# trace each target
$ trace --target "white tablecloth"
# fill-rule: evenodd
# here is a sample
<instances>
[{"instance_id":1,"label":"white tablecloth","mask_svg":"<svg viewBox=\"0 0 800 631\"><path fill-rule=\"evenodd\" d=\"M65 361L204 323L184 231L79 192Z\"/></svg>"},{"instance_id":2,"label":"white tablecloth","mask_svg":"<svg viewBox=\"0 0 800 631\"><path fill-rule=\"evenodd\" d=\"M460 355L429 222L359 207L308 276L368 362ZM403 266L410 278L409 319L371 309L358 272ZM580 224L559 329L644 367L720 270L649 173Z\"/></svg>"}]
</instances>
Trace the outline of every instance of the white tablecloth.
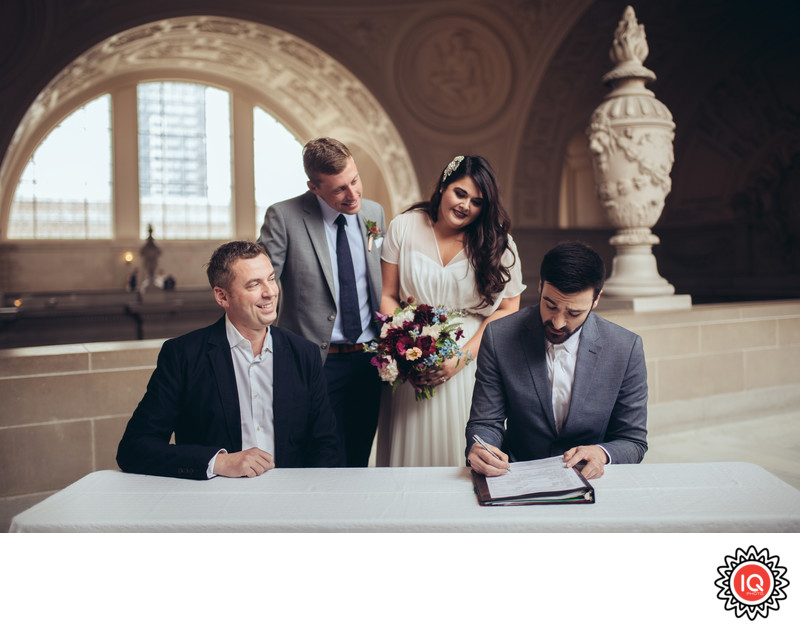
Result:
<instances>
[{"instance_id":1,"label":"white tablecloth","mask_svg":"<svg viewBox=\"0 0 800 631\"><path fill-rule=\"evenodd\" d=\"M800 532L800 492L755 464L744 463L610 465L601 479L592 481L597 493L595 505L484 507L478 505L468 468L447 468L276 469L254 479L181 480L108 471L95 472L13 518L11 532L522 532Z\"/></svg>"}]
</instances>

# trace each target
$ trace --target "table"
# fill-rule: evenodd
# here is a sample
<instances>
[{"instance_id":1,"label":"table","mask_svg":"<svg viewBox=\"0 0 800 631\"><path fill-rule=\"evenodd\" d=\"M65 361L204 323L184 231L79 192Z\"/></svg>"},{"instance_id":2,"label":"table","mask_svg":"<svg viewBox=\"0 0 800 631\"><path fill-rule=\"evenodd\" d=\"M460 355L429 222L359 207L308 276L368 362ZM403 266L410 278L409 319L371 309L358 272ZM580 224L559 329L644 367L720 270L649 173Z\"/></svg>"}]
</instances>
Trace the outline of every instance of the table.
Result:
<instances>
[{"instance_id":1,"label":"table","mask_svg":"<svg viewBox=\"0 0 800 631\"><path fill-rule=\"evenodd\" d=\"M94 472L13 518L11 532L642 532L800 532L800 492L755 464L739 463L714 463L611 465L601 479L593 481L597 499L593 505L485 507L478 505L468 468L452 467L329 469L276 469L253 479L184 480L106 471Z\"/></svg>"}]
</instances>

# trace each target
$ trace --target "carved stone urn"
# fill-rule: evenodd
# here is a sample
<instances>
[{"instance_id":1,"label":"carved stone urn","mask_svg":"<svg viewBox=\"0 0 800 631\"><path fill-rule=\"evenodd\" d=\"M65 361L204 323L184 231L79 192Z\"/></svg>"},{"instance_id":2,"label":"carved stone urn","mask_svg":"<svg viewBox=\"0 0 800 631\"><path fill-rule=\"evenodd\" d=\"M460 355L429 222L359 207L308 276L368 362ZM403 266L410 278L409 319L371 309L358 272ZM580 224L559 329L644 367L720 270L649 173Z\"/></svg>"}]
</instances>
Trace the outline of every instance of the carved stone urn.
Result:
<instances>
[{"instance_id":1,"label":"carved stone urn","mask_svg":"<svg viewBox=\"0 0 800 631\"><path fill-rule=\"evenodd\" d=\"M610 276L605 284L604 295L613 298L627 298L673 295L676 289L659 275L652 246L661 242L651 230L661 215L666 197L671 189L670 174L674 160L673 143L675 126L670 112L644 84L655 79L656 75L642 64L649 52L643 25L639 25L632 7L627 6L616 30L610 56L615 67L603 77L603 82L611 87L611 91L593 113L587 131L598 197L617 232L610 240L616 251Z\"/></svg>"}]
</instances>

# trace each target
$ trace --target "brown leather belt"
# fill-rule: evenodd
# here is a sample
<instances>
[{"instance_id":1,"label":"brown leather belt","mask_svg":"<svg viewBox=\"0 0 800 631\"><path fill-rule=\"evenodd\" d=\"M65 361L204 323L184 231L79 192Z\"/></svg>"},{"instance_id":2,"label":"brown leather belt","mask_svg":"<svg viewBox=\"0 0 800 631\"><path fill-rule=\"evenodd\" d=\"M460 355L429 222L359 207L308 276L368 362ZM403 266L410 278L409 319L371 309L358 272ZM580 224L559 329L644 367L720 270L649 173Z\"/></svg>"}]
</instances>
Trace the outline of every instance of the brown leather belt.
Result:
<instances>
[{"instance_id":1,"label":"brown leather belt","mask_svg":"<svg viewBox=\"0 0 800 631\"><path fill-rule=\"evenodd\" d=\"M360 343L358 344L341 344L331 343L328 349L328 353L351 353L355 352L362 351L364 345Z\"/></svg>"}]
</instances>

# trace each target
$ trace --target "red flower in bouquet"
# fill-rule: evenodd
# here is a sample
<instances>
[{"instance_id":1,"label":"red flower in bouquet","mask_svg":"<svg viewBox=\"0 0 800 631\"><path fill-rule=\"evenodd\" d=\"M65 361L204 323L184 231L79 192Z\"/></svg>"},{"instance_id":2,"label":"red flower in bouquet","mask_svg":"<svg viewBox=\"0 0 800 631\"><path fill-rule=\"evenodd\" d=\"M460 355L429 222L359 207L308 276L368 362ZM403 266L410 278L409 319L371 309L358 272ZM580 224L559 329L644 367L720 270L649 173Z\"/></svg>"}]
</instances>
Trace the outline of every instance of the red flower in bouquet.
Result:
<instances>
[{"instance_id":1,"label":"red flower in bouquet","mask_svg":"<svg viewBox=\"0 0 800 631\"><path fill-rule=\"evenodd\" d=\"M393 315L376 313L376 319L381 325L380 336L364 346L364 351L375 354L371 362L378 370L381 380L392 384L393 390L401 383L413 377L438 366L452 357L463 357L457 341L465 336L459 322L451 318L459 313L425 304L416 305L410 297L408 304L395 310ZM415 386L415 396L417 400L429 399L434 395L435 385Z\"/></svg>"}]
</instances>

